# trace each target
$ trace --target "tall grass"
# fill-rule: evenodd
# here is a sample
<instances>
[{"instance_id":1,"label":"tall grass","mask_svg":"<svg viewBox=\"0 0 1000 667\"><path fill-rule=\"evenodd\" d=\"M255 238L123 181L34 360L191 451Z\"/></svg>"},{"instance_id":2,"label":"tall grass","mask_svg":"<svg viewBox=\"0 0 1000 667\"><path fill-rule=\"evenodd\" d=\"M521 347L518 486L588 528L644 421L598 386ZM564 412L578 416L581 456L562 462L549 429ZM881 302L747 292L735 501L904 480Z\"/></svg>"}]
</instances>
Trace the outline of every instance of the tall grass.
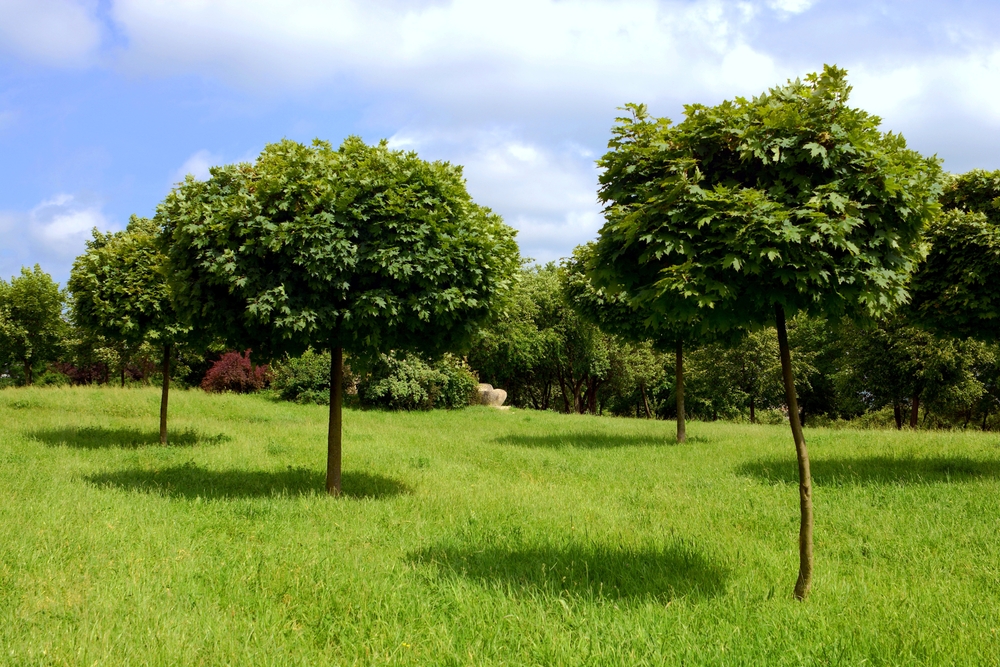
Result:
<instances>
[{"instance_id":1,"label":"tall grass","mask_svg":"<svg viewBox=\"0 0 1000 667\"><path fill-rule=\"evenodd\" d=\"M0 665L351 665L956 664L1000 664L1000 440L991 434L807 430L816 485L816 575L812 597L804 605L790 599L797 565L797 495L793 447L787 427L691 423L685 445L674 444L672 423L473 408L452 413L345 412L344 499L324 496L326 409L245 396L176 392L171 401L171 446L157 445L157 391L73 388L0 391Z\"/></svg>"}]
</instances>

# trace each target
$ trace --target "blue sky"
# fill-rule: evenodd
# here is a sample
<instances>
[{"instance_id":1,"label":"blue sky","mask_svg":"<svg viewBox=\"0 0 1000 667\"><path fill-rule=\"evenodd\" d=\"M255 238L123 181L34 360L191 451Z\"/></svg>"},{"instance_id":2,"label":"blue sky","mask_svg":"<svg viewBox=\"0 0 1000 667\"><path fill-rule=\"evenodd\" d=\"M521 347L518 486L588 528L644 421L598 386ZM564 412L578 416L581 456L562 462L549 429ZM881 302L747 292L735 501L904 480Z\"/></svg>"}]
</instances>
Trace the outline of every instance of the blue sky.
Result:
<instances>
[{"instance_id":1,"label":"blue sky","mask_svg":"<svg viewBox=\"0 0 1000 667\"><path fill-rule=\"evenodd\" d=\"M594 160L604 151L617 107L628 101L647 102L654 113L680 120L684 102L714 103L736 95L750 95L833 62L849 69L855 104L883 117L884 129L901 132L915 149L942 157L949 172L1000 166L1000 2L856 2L852 0L667 1L647 0L297 0L0 0L0 277L37 262L63 283L92 228L121 229L131 213L149 216L173 184L189 172L204 177L209 165L252 159L266 143L285 137L306 142L317 136L337 144L350 133L416 150L421 156L464 164L471 194L517 228L523 254L544 261L567 255L575 245L593 238L601 223Z\"/></svg>"}]
</instances>

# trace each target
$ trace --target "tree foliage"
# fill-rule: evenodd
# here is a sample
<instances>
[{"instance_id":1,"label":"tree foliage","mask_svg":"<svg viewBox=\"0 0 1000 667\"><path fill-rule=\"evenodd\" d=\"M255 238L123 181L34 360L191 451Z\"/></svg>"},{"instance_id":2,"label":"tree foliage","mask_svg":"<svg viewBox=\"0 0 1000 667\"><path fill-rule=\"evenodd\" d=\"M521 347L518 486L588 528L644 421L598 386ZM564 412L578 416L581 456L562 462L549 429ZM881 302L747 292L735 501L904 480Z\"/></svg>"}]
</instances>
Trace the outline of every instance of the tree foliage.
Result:
<instances>
[{"instance_id":1,"label":"tree foliage","mask_svg":"<svg viewBox=\"0 0 1000 667\"><path fill-rule=\"evenodd\" d=\"M0 364L19 364L23 369L25 382L31 385L35 368L38 364L57 360L65 335L66 321L62 318L65 298L57 283L36 264L33 269L22 268L20 276L13 277L9 283L0 278Z\"/></svg>"}]
</instances>

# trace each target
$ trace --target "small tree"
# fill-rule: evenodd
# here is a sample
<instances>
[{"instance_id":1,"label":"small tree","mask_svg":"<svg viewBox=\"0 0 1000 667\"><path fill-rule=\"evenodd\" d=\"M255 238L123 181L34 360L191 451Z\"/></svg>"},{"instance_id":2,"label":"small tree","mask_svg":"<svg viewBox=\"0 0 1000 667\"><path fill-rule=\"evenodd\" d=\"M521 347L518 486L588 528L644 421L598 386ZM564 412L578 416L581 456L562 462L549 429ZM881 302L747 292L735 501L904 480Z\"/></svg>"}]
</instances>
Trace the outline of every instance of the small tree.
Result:
<instances>
[{"instance_id":1,"label":"small tree","mask_svg":"<svg viewBox=\"0 0 1000 667\"><path fill-rule=\"evenodd\" d=\"M667 119L650 119L644 106L630 105L631 116L620 120L602 163L601 192L607 220L600 233L593 276L597 286L621 290L654 321L699 322L716 333L775 322L791 428L796 448L800 482L800 568L793 595L800 600L808 596L812 575L812 492L808 455L799 418L785 317L800 311L816 315L867 318L889 310L906 299L906 283L921 254L920 233L935 212L940 170L938 162L907 149L902 136L878 131L879 119L847 105L850 90L844 70L827 66L823 71L749 99L739 98L712 107L687 105L685 121L675 126Z\"/></svg>"},{"instance_id":2,"label":"small tree","mask_svg":"<svg viewBox=\"0 0 1000 667\"><path fill-rule=\"evenodd\" d=\"M267 146L254 163L213 168L207 182L188 178L171 192L158 208L176 303L189 322L201 322L235 347L252 349L263 360L301 354L308 348L331 351L331 392L326 491L337 496L341 490L342 357L345 348L359 364L389 350L416 351L432 356L467 345L479 322L491 313L497 296L508 290L520 263L513 231L495 214L471 201L459 166L420 160L415 153L390 150L385 142L373 147L352 136L337 150L319 140L309 147L288 140Z\"/></svg>"},{"instance_id":3,"label":"small tree","mask_svg":"<svg viewBox=\"0 0 1000 667\"><path fill-rule=\"evenodd\" d=\"M160 421L160 443L167 444L167 418L172 348L186 333L186 329L180 326L170 301L163 269L164 256L157 245L159 229L156 223L149 219L132 216L125 231L104 233L96 229L84 252L74 263L67 286L73 297L72 317L77 326L93 335L115 342L124 351L135 351L145 340L154 343L162 350L162 379ZM123 386L127 353L121 358Z\"/></svg>"},{"instance_id":4,"label":"small tree","mask_svg":"<svg viewBox=\"0 0 1000 667\"><path fill-rule=\"evenodd\" d=\"M15 363L22 365L26 384L30 386L33 381L33 371L36 364L55 360L63 342L66 323L63 319L64 295L55 281L36 264L32 270L22 268L20 276L12 277L10 284L0 278L0 362Z\"/></svg>"}]
</instances>

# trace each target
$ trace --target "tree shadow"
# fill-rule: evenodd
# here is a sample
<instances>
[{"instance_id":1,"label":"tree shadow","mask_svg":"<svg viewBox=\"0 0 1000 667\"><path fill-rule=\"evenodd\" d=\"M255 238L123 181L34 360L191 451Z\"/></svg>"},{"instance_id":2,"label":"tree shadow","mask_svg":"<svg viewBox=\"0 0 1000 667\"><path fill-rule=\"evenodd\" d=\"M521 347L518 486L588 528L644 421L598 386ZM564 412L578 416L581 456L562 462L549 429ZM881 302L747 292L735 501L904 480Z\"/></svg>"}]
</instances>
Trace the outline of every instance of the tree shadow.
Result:
<instances>
[{"instance_id":1,"label":"tree shadow","mask_svg":"<svg viewBox=\"0 0 1000 667\"><path fill-rule=\"evenodd\" d=\"M679 444L674 435L665 436L586 433L568 433L552 435L529 435L512 433L499 436L494 440L499 445L534 448L551 448L555 449L572 447L586 449L609 449L625 447L653 447ZM689 436L684 444L702 442L707 442L705 438L698 436Z\"/></svg>"},{"instance_id":2,"label":"tree shadow","mask_svg":"<svg viewBox=\"0 0 1000 667\"><path fill-rule=\"evenodd\" d=\"M209 470L189 463L157 470L132 469L86 476L85 480L100 487L116 488L134 492L152 493L176 498L218 500L325 494L325 473L301 468L272 471L224 470ZM342 474L342 496L358 499L379 499L412 493L411 489L398 480L370 473L350 471Z\"/></svg>"},{"instance_id":3,"label":"tree shadow","mask_svg":"<svg viewBox=\"0 0 1000 667\"><path fill-rule=\"evenodd\" d=\"M152 446L160 446L159 431L149 431L133 428L84 427L80 428L44 429L28 433L29 437L51 446L63 446L80 449L108 449L112 448L133 449ZM230 437L223 434L208 436L189 429L181 432L168 432L168 447L189 447L197 445L215 445L230 441Z\"/></svg>"},{"instance_id":4,"label":"tree shadow","mask_svg":"<svg viewBox=\"0 0 1000 667\"><path fill-rule=\"evenodd\" d=\"M729 573L727 568L711 562L691 546L680 543L662 548L643 548L572 545L563 547L459 546L441 546L412 553L407 557L411 562L437 567L439 577L460 577L498 588L511 595L543 595L626 601L658 600L664 602L680 597L703 599L716 596L724 592Z\"/></svg>"},{"instance_id":5,"label":"tree shadow","mask_svg":"<svg viewBox=\"0 0 1000 667\"><path fill-rule=\"evenodd\" d=\"M817 485L830 486L903 484L967 482L988 478L992 479L1000 477L1000 461L974 459L962 456L919 458L915 457L899 458L883 456L850 458L816 459L810 461L812 481ZM788 459L766 459L743 464L736 469L737 473L771 483L797 484L799 480L796 460L790 456Z\"/></svg>"}]
</instances>

